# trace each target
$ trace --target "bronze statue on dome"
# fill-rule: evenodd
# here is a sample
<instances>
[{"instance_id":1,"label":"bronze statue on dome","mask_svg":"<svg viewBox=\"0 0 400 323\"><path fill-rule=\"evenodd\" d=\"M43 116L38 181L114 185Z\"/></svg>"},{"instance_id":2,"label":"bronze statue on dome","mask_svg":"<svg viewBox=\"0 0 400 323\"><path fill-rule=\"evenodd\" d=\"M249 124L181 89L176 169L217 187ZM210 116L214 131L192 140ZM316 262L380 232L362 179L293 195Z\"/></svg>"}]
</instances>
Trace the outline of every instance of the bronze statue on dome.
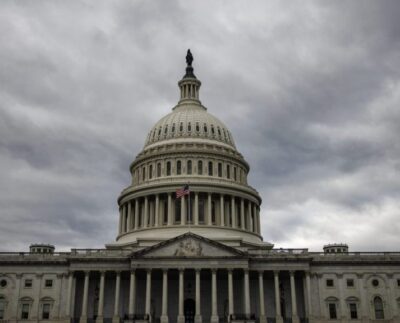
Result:
<instances>
[{"instance_id":1,"label":"bronze statue on dome","mask_svg":"<svg viewBox=\"0 0 400 323\"><path fill-rule=\"evenodd\" d=\"M188 66L192 66L193 58L193 56L190 50L191 49L188 49L186 57L186 61Z\"/></svg>"}]
</instances>

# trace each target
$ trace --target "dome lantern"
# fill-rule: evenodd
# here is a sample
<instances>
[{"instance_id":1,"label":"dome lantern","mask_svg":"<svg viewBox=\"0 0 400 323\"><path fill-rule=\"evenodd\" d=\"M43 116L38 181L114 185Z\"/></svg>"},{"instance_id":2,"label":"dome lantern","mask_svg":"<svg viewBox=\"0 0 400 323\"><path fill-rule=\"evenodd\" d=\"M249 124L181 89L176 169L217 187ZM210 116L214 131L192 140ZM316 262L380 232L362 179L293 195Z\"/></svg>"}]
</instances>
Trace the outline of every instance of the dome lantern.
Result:
<instances>
[{"instance_id":1,"label":"dome lantern","mask_svg":"<svg viewBox=\"0 0 400 323\"><path fill-rule=\"evenodd\" d=\"M178 84L181 91L180 100L178 104L183 102L187 100L193 101L200 104L199 95L199 90L201 83L196 77L193 71L192 63L193 61L193 57L189 48L187 52L186 59L187 65L185 74L181 81L180 80Z\"/></svg>"}]
</instances>

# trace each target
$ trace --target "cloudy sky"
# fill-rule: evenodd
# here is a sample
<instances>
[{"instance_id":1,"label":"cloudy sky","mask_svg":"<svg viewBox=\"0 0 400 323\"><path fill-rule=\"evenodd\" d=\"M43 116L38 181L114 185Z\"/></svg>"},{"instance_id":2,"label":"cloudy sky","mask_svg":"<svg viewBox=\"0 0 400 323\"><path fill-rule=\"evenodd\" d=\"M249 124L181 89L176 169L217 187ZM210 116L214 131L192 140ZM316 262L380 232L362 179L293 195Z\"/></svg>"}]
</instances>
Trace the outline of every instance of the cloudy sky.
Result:
<instances>
[{"instance_id":1,"label":"cloudy sky","mask_svg":"<svg viewBox=\"0 0 400 323\"><path fill-rule=\"evenodd\" d=\"M306 247L316 251L328 242L348 242L352 251L400 250L400 1L114 1L4 1L0 6L0 250L26 250L31 242L53 243L60 250L76 247L101 247L115 239L118 213L116 200L120 191L130 183L129 164L142 148L148 131L157 120L169 112L178 100L177 81L184 75L186 48L193 51L195 73L202 82L201 99L204 105L230 128L239 149L251 165L250 182L262 195L262 230L265 240L275 243L275 247Z\"/></svg>"}]
</instances>

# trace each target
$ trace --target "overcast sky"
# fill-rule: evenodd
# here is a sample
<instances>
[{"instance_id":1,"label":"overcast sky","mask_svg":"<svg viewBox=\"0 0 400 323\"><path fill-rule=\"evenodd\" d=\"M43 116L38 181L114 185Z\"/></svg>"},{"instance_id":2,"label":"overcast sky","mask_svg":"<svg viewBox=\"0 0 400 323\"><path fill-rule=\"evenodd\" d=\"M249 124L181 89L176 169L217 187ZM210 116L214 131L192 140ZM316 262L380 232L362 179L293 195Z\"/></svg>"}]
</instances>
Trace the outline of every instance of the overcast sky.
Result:
<instances>
[{"instance_id":1,"label":"overcast sky","mask_svg":"<svg viewBox=\"0 0 400 323\"><path fill-rule=\"evenodd\" d=\"M250 164L250 184L258 190L263 199L261 214L264 240L274 243L276 247L308 248L317 251L326 243L347 242L353 251L400 250L400 1L98 1L5 1L0 2L0 250L27 250L30 242L54 243L57 249L100 247L115 240L118 219L117 196L130 182L129 165L143 147L145 137L152 126L176 104L179 95L177 83L184 73L186 49L193 50L195 74L203 82L200 94L203 104L229 127L239 150Z\"/></svg>"}]
</instances>

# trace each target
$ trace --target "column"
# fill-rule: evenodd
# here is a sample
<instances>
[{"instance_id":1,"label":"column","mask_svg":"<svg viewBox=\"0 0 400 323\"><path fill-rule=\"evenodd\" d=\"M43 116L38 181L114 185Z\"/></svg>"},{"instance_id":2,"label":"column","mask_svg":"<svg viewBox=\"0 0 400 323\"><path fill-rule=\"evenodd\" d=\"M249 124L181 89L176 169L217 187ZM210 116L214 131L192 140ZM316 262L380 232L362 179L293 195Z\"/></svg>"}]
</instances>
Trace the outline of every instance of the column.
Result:
<instances>
[{"instance_id":1,"label":"column","mask_svg":"<svg viewBox=\"0 0 400 323\"><path fill-rule=\"evenodd\" d=\"M310 321L313 317L312 312L311 293L311 287L310 272L306 271L308 272L305 272L306 284L306 300L307 308L308 318Z\"/></svg>"},{"instance_id":2,"label":"column","mask_svg":"<svg viewBox=\"0 0 400 323\"><path fill-rule=\"evenodd\" d=\"M35 297L34 298L38 300L37 305L36 318L39 319L40 317L40 302L41 294L42 284L42 280L43 274L39 273L41 274L36 274L36 278L38 278L38 287L36 291L37 293ZM33 318L35 318L34 315Z\"/></svg>"},{"instance_id":3,"label":"column","mask_svg":"<svg viewBox=\"0 0 400 323\"><path fill-rule=\"evenodd\" d=\"M197 225L199 224L199 193L197 192L195 192L194 210L194 224Z\"/></svg>"},{"instance_id":4,"label":"column","mask_svg":"<svg viewBox=\"0 0 400 323\"><path fill-rule=\"evenodd\" d=\"M391 305L392 309L392 318L393 322L399 321L398 320L398 308L396 296L395 286L397 286L397 279L392 275L394 274L387 274L387 277L390 283L389 285L390 291L390 295L389 293L392 303Z\"/></svg>"},{"instance_id":5,"label":"column","mask_svg":"<svg viewBox=\"0 0 400 323\"><path fill-rule=\"evenodd\" d=\"M178 303L179 301L178 308L178 312L177 323L183 323L185 322L184 311L184 269L179 269L179 298Z\"/></svg>"},{"instance_id":6,"label":"column","mask_svg":"<svg viewBox=\"0 0 400 323\"><path fill-rule=\"evenodd\" d=\"M128 216L127 217L127 223L126 227L127 225L126 231L130 231L131 229L132 218L132 214L131 201L128 201L127 204L128 204L127 209L128 209L127 212Z\"/></svg>"},{"instance_id":7,"label":"column","mask_svg":"<svg viewBox=\"0 0 400 323\"><path fill-rule=\"evenodd\" d=\"M186 217L187 219L186 212L186 200L185 196L182 196L181 199L181 225L186 225Z\"/></svg>"},{"instance_id":8,"label":"column","mask_svg":"<svg viewBox=\"0 0 400 323\"><path fill-rule=\"evenodd\" d=\"M339 317L340 318L344 321L346 320L347 309L344 297L343 274L337 274L338 281L339 299L340 304Z\"/></svg>"},{"instance_id":9,"label":"column","mask_svg":"<svg viewBox=\"0 0 400 323\"><path fill-rule=\"evenodd\" d=\"M71 316L71 309L72 291L74 275L73 272L69 272L68 275L68 286L66 304L66 310L65 314L66 318L70 318Z\"/></svg>"},{"instance_id":10,"label":"column","mask_svg":"<svg viewBox=\"0 0 400 323\"><path fill-rule=\"evenodd\" d=\"M103 322L103 317L104 299L104 294L105 276L105 271L101 271L100 274L100 285L99 296L98 311L97 315L96 322L101 323Z\"/></svg>"},{"instance_id":11,"label":"column","mask_svg":"<svg viewBox=\"0 0 400 323\"><path fill-rule=\"evenodd\" d=\"M160 218L160 211L159 213L160 207L160 199L159 194L156 194L155 205L155 214L154 225L156 228L159 224L159 222L161 222L159 218Z\"/></svg>"},{"instance_id":12,"label":"column","mask_svg":"<svg viewBox=\"0 0 400 323\"><path fill-rule=\"evenodd\" d=\"M250 318L250 296L249 277L249 271L248 269L244 269L244 310L246 317L246 318Z\"/></svg>"},{"instance_id":13,"label":"column","mask_svg":"<svg viewBox=\"0 0 400 323\"><path fill-rule=\"evenodd\" d=\"M224 206L225 200L224 202L224 197L221 193L220 198L220 224L221 226L225 226L225 221Z\"/></svg>"},{"instance_id":14,"label":"column","mask_svg":"<svg viewBox=\"0 0 400 323\"><path fill-rule=\"evenodd\" d=\"M365 290L364 285L363 274L359 274L357 275L358 281L358 286L360 298L360 317L362 322L368 322L368 312L366 300Z\"/></svg>"},{"instance_id":15,"label":"column","mask_svg":"<svg viewBox=\"0 0 400 323\"><path fill-rule=\"evenodd\" d=\"M146 228L148 227L149 219L149 203L148 196L146 196L144 202L144 220L143 227Z\"/></svg>"},{"instance_id":16,"label":"column","mask_svg":"<svg viewBox=\"0 0 400 323\"><path fill-rule=\"evenodd\" d=\"M82 305L82 310L80 319L80 323L86 323L87 321L87 314L88 296L89 278L89 271L85 271L84 283L84 287Z\"/></svg>"},{"instance_id":17,"label":"column","mask_svg":"<svg viewBox=\"0 0 400 323\"><path fill-rule=\"evenodd\" d=\"M294 274L295 274L294 270L289 272L290 276L291 295L292 315L292 323L299 323L299 318L297 312L297 301L296 296L295 279Z\"/></svg>"},{"instance_id":18,"label":"column","mask_svg":"<svg viewBox=\"0 0 400 323\"><path fill-rule=\"evenodd\" d=\"M236 222L235 205L235 197L233 196L231 196L231 211L232 223L232 227L235 228L236 228Z\"/></svg>"},{"instance_id":19,"label":"column","mask_svg":"<svg viewBox=\"0 0 400 323\"><path fill-rule=\"evenodd\" d=\"M244 231L245 227L245 220L244 211L245 213L244 204L244 200L245 199L241 198L241 203L240 205L241 209L240 213L241 219L241 227Z\"/></svg>"},{"instance_id":20,"label":"column","mask_svg":"<svg viewBox=\"0 0 400 323\"><path fill-rule=\"evenodd\" d=\"M195 309L195 323L200 323L202 322L201 309L201 289L200 291L201 286L201 282L200 278L201 270L199 269L195 269L195 289L196 287L195 294L195 304L196 308Z\"/></svg>"},{"instance_id":21,"label":"column","mask_svg":"<svg viewBox=\"0 0 400 323\"><path fill-rule=\"evenodd\" d=\"M119 308L120 290L120 276L121 274L118 270L116 273L116 279L115 294L114 313L113 319L113 323L119 323L120 321L119 312Z\"/></svg>"},{"instance_id":22,"label":"column","mask_svg":"<svg viewBox=\"0 0 400 323\"><path fill-rule=\"evenodd\" d=\"M17 322L19 311L19 305L18 307L19 302L21 286L21 282L22 274L16 274L16 283L15 287L14 304L15 308L14 309L15 317L15 322Z\"/></svg>"},{"instance_id":23,"label":"column","mask_svg":"<svg viewBox=\"0 0 400 323\"><path fill-rule=\"evenodd\" d=\"M259 232L258 228L257 213L257 206L254 202L253 207L253 214L254 228L254 232L257 233Z\"/></svg>"},{"instance_id":24,"label":"column","mask_svg":"<svg viewBox=\"0 0 400 323\"><path fill-rule=\"evenodd\" d=\"M219 321L218 313L217 308L217 279L216 275L217 273L217 269L213 269L211 270L212 272L212 304L211 319L211 323L218 323Z\"/></svg>"},{"instance_id":25,"label":"column","mask_svg":"<svg viewBox=\"0 0 400 323\"><path fill-rule=\"evenodd\" d=\"M122 208L119 208L119 234L122 234L122 222L123 218L122 220L123 215L122 212Z\"/></svg>"},{"instance_id":26,"label":"column","mask_svg":"<svg viewBox=\"0 0 400 323\"><path fill-rule=\"evenodd\" d=\"M211 193L208 193L207 200L207 216L208 218L207 223L208 225L212 225L212 198Z\"/></svg>"},{"instance_id":27,"label":"column","mask_svg":"<svg viewBox=\"0 0 400 323\"><path fill-rule=\"evenodd\" d=\"M264 292L264 282L263 278L264 274L264 271L260 270L262 271L259 271L259 292L260 310L260 315L259 322L262 323L267 323L267 320L265 315L265 311Z\"/></svg>"},{"instance_id":28,"label":"column","mask_svg":"<svg viewBox=\"0 0 400 323\"><path fill-rule=\"evenodd\" d=\"M228 321L229 323L231 319L231 315L235 314L234 313L234 303L233 284L233 271L232 269L228 269Z\"/></svg>"},{"instance_id":29,"label":"column","mask_svg":"<svg viewBox=\"0 0 400 323\"><path fill-rule=\"evenodd\" d=\"M279 285L279 271L274 271L274 276L275 294L275 305L276 319L276 323L283 323L283 320L281 314L280 294Z\"/></svg>"},{"instance_id":30,"label":"column","mask_svg":"<svg viewBox=\"0 0 400 323\"><path fill-rule=\"evenodd\" d=\"M251 206L252 203L249 200L248 202L248 207L247 205L248 213L248 214L246 218L246 227L248 231L252 231L251 220L252 207Z\"/></svg>"},{"instance_id":31,"label":"column","mask_svg":"<svg viewBox=\"0 0 400 323\"><path fill-rule=\"evenodd\" d=\"M136 273L135 269L132 269L130 275L130 280L129 299L128 318L131 320L133 320L135 314L136 302Z\"/></svg>"},{"instance_id":32,"label":"column","mask_svg":"<svg viewBox=\"0 0 400 323\"><path fill-rule=\"evenodd\" d=\"M151 296L151 269L147 269L146 282L146 289L145 308L145 314L149 315L149 319L152 319L150 318L151 312L150 314Z\"/></svg>"},{"instance_id":33,"label":"column","mask_svg":"<svg viewBox=\"0 0 400 323\"><path fill-rule=\"evenodd\" d=\"M168 221L167 225L169 226L173 224L173 220L172 216L173 218L172 209L172 193L168 193L168 204L167 202L168 206L167 205L168 209Z\"/></svg>"},{"instance_id":34,"label":"column","mask_svg":"<svg viewBox=\"0 0 400 323\"><path fill-rule=\"evenodd\" d=\"M139 216L140 218L139 209L139 200L137 197L135 200L135 229L136 231L139 227Z\"/></svg>"},{"instance_id":35,"label":"column","mask_svg":"<svg viewBox=\"0 0 400 323\"><path fill-rule=\"evenodd\" d=\"M162 297L162 310L160 319L160 323L168 323L168 269L164 269L163 272L163 278Z\"/></svg>"}]
</instances>

